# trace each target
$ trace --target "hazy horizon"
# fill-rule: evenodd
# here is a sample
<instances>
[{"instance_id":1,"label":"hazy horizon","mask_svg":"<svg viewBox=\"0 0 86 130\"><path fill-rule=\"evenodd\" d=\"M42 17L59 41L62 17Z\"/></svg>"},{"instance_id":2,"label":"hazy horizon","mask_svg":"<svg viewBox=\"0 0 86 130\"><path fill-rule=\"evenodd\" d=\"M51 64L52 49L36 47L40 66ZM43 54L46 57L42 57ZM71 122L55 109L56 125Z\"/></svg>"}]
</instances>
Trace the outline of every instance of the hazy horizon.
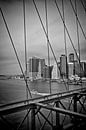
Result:
<instances>
[{"instance_id":1,"label":"hazy horizon","mask_svg":"<svg viewBox=\"0 0 86 130\"><path fill-rule=\"evenodd\" d=\"M46 65L47 63L47 40L42 28L34 6L31 0L25 0L26 10L26 33L27 53L27 58L32 57L30 56L35 56L46 59ZM22 64L23 70L25 70L25 66L24 45L24 36L23 17L23 0L0 0L0 7L1 7L8 25L13 40L18 53L19 58ZM58 12L55 4L53 0L47 0L48 12L48 21L49 37L51 44L57 58L58 61L60 56L60 55L65 53L64 36L64 27ZM2 18L1 13L0 14L0 74L17 74L21 73L18 63L16 59L15 54L10 41L7 31ZM76 31L77 30L76 25L76 18L70 4L69 0L65 0L64 4L65 12L65 18L66 24L75 47L78 52L77 34ZM79 19L86 35L86 14L79 0L77 3L77 10ZM81 30L79 26L79 36L80 46L81 56L81 60L86 60L86 42ZM47 27L46 26L45 5L44 0L35 0L45 27ZM66 33L67 49L68 54L72 52L75 53L72 47L69 39ZM57 0L57 2L62 14L62 5L61 0ZM52 64L54 60L54 59L52 54L50 50L50 54L51 64ZM75 8L74 1L74 0L72 0L74 6Z\"/></svg>"}]
</instances>

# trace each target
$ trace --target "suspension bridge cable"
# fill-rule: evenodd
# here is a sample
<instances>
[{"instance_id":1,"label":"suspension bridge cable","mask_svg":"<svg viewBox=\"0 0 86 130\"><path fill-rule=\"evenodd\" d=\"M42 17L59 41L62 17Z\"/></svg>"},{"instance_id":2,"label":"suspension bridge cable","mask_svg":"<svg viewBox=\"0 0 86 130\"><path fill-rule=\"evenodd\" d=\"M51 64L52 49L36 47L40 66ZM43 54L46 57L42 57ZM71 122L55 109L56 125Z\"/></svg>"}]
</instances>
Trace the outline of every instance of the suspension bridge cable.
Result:
<instances>
[{"instance_id":1,"label":"suspension bridge cable","mask_svg":"<svg viewBox=\"0 0 86 130\"><path fill-rule=\"evenodd\" d=\"M78 25L77 16L76 19L76 23L77 35L78 46L79 58L80 60L80 50L79 37L79 32ZM77 5L76 0L75 1L75 5L76 15L77 13Z\"/></svg>"},{"instance_id":2,"label":"suspension bridge cable","mask_svg":"<svg viewBox=\"0 0 86 130\"><path fill-rule=\"evenodd\" d=\"M47 43L48 55L48 61L49 71L50 73L50 61L49 48L48 37L49 39L48 30L48 17L47 4L47 0L45 0L45 7L46 19L46 30L48 38L47 39ZM50 74L49 77L49 81L50 91L50 95L52 93L51 86L51 76L50 75L52 74L48 73ZM51 121L53 125L53 113L51 111Z\"/></svg>"},{"instance_id":3,"label":"suspension bridge cable","mask_svg":"<svg viewBox=\"0 0 86 130\"><path fill-rule=\"evenodd\" d=\"M77 19L77 21L81 29L83 35L86 41L86 36L83 29L79 19L77 15L73 5L71 0L70 1L70 3L74 13Z\"/></svg>"},{"instance_id":4,"label":"suspension bridge cable","mask_svg":"<svg viewBox=\"0 0 86 130\"><path fill-rule=\"evenodd\" d=\"M77 52L75 48L72 40L70 36L69 32L65 23L64 24L64 20L61 13L56 0L54 0L55 4L60 16L62 21L64 25L68 36L71 44L73 48L77 58L81 67L82 67L82 72L83 70L83 68L80 62L80 60L78 56Z\"/></svg>"},{"instance_id":5,"label":"suspension bridge cable","mask_svg":"<svg viewBox=\"0 0 86 130\"><path fill-rule=\"evenodd\" d=\"M65 49L65 54L67 57L67 49L66 40L66 36L65 25L64 28L64 37ZM64 22L65 24L65 20L64 7L64 1L62 0L62 6L63 16Z\"/></svg>"},{"instance_id":6,"label":"suspension bridge cable","mask_svg":"<svg viewBox=\"0 0 86 130\"><path fill-rule=\"evenodd\" d=\"M27 55L26 42L26 21L25 8L25 0L23 0L23 10L24 22L24 38L25 50L25 63L26 71L25 69L26 75L27 77ZM26 77L26 79L27 79L27 78Z\"/></svg>"},{"instance_id":7,"label":"suspension bridge cable","mask_svg":"<svg viewBox=\"0 0 86 130\"><path fill-rule=\"evenodd\" d=\"M24 74L23 69L18 56L14 43L11 35L6 21L2 10L0 7L0 10L4 23L8 33L11 43L15 53L19 66L21 70L22 74L24 78L24 80L26 84L26 86L29 92L31 99L32 97L30 90L26 81L26 78Z\"/></svg>"},{"instance_id":8,"label":"suspension bridge cable","mask_svg":"<svg viewBox=\"0 0 86 130\"><path fill-rule=\"evenodd\" d=\"M66 34L65 25L64 27L64 39L65 49L66 61L66 77L68 80L68 71L67 58L67 51L66 38ZM62 0L62 6L63 18L65 24L65 20L64 7L64 1ZM69 90L69 86L68 84L68 88Z\"/></svg>"},{"instance_id":9,"label":"suspension bridge cable","mask_svg":"<svg viewBox=\"0 0 86 130\"><path fill-rule=\"evenodd\" d=\"M46 36L50 47L53 54L54 58L57 64L57 60L52 47L49 40L48 36L45 29L41 18L39 12L37 8L37 6L34 0L33 1L33 3L37 13L42 26L44 32Z\"/></svg>"},{"instance_id":10,"label":"suspension bridge cable","mask_svg":"<svg viewBox=\"0 0 86 130\"><path fill-rule=\"evenodd\" d=\"M47 0L45 0L45 7L46 19L46 29L47 35L49 38L48 33L48 18L47 5ZM48 64L50 67L50 61L49 48L48 40L47 38L47 42L48 54Z\"/></svg>"},{"instance_id":11,"label":"suspension bridge cable","mask_svg":"<svg viewBox=\"0 0 86 130\"><path fill-rule=\"evenodd\" d=\"M45 14L46 14L46 32L48 37L49 37L48 35L48 12L47 12L47 0L45 0ZM47 49L48 49L48 66L49 66L49 71L50 71L50 55L49 55L49 43L48 43L48 38L47 38ZM51 94L51 80L50 77L49 77L50 94ZM50 76L50 75L49 76Z\"/></svg>"},{"instance_id":12,"label":"suspension bridge cable","mask_svg":"<svg viewBox=\"0 0 86 130\"><path fill-rule=\"evenodd\" d=\"M49 39L44 26L40 15L36 4L34 0L33 1L33 3L36 10L38 16L41 24L46 37L47 37L48 43L50 47L51 51L53 55L58 68L59 69L57 60L52 47ZM65 85L66 88L66 84L63 78L63 81Z\"/></svg>"},{"instance_id":13,"label":"suspension bridge cable","mask_svg":"<svg viewBox=\"0 0 86 130\"><path fill-rule=\"evenodd\" d=\"M83 68L81 64L80 51L80 47L79 36L79 32L78 25L77 16L76 19L76 23L77 35L78 48L79 58L80 71L80 78L82 83L81 75L81 72ZM77 1L75 0L75 9L77 15ZM81 85L82 85L82 84L81 83Z\"/></svg>"},{"instance_id":14,"label":"suspension bridge cable","mask_svg":"<svg viewBox=\"0 0 86 130\"><path fill-rule=\"evenodd\" d=\"M23 0L23 17L24 23L23 21L24 25L24 38L25 52L25 70L26 68L25 72L26 82L28 85L27 78L27 50L26 37L26 18L25 5L25 0ZM25 115L27 115L27 130L29 129L29 118L28 114ZM26 86L26 100L28 100L28 90ZM28 113L29 110L27 108L27 113Z\"/></svg>"},{"instance_id":15,"label":"suspension bridge cable","mask_svg":"<svg viewBox=\"0 0 86 130\"><path fill-rule=\"evenodd\" d=\"M86 9L85 5L84 5L82 0L80 0L81 3L86 14Z\"/></svg>"},{"instance_id":16,"label":"suspension bridge cable","mask_svg":"<svg viewBox=\"0 0 86 130\"><path fill-rule=\"evenodd\" d=\"M60 16L63 23L65 27L65 29L69 38L69 39L74 50L78 60L79 60L76 49L75 48L73 42L71 38L68 30L65 23L61 13L56 0L54 0L55 4Z\"/></svg>"}]
</instances>

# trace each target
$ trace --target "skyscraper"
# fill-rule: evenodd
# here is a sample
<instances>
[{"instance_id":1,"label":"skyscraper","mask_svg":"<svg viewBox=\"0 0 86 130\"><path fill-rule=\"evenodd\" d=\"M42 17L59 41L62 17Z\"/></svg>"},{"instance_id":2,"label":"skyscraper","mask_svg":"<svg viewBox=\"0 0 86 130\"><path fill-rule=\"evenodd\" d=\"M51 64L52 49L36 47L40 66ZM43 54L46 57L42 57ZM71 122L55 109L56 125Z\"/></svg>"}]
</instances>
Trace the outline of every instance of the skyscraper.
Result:
<instances>
[{"instance_id":1,"label":"skyscraper","mask_svg":"<svg viewBox=\"0 0 86 130\"><path fill-rule=\"evenodd\" d=\"M74 53L70 53L69 56L69 62L74 62Z\"/></svg>"},{"instance_id":2,"label":"skyscraper","mask_svg":"<svg viewBox=\"0 0 86 130\"><path fill-rule=\"evenodd\" d=\"M45 65L45 67L43 69L43 78L46 79L52 78L52 72L53 66L49 66Z\"/></svg>"},{"instance_id":3,"label":"skyscraper","mask_svg":"<svg viewBox=\"0 0 86 130\"><path fill-rule=\"evenodd\" d=\"M73 74L74 76L74 63L70 62L68 64L68 75L70 78Z\"/></svg>"},{"instance_id":4,"label":"skyscraper","mask_svg":"<svg viewBox=\"0 0 86 130\"><path fill-rule=\"evenodd\" d=\"M68 76L68 70L67 59L66 55L61 55L60 60L60 65L61 77L63 77L67 78Z\"/></svg>"},{"instance_id":5,"label":"skyscraper","mask_svg":"<svg viewBox=\"0 0 86 130\"><path fill-rule=\"evenodd\" d=\"M29 76L31 79L35 79L37 75L38 71L39 59L35 57L33 57L29 59L28 66L29 72Z\"/></svg>"},{"instance_id":6,"label":"skyscraper","mask_svg":"<svg viewBox=\"0 0 86 130\"><path fill-rule=\"evenodd\" d=\"M52 74L52 79L55 79L60 78L60 62L58 62L58 65L55 63L54 62Z\"/></svg>"},{"instance_id":7,"label":"skyscraper","mask_svg":"<svg viewBox=\"0 0 86 130\"><path fill-rule=\"evenodd\" d=\"M45 59L39 59L38 72L38 76L37 74L38 78L42 78L43 76L43 69L45 66Z\"/></svg>"},{"instance_id":8,"label":"skyscraper","mask_svg":"<svg viewBox=\"0 0 86 130\"><path fill-rule=\"evenodd\" d=\"M41 73L41 77L43 77L43 69L45 66L45 59L41 59L39 60L40 64L40 67L41 71L40 69Z\"/></svg>"}]
</instances>

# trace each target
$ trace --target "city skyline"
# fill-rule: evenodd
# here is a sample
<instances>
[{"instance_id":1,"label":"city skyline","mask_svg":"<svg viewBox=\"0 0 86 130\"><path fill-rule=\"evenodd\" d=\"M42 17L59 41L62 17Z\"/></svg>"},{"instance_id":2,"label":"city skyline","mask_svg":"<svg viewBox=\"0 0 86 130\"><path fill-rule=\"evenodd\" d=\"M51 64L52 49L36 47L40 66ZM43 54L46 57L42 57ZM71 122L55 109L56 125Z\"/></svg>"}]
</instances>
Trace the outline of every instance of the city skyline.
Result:
<instances>
[{"instance_id":1,"label":"city skyline","mask_svg":"<svg viewBox=\"0 0 86 130\"><path fill-rule=\"evenodd\" d=\"M45 35L43 31L38 17L33 4L32 1L28 0L30 1L25 0L26 8L26 21L27 41L27 55L28 59L32 56L36 56L38 57L45 58L47 63L47 43ZM8 25L16 48L21 62L24 70L25 70L24 55L24 50L23 21L23 6L22 1L18 0L9 0L3 1L1 0L0 3L2 9ZM59 60L60 55L63 54L64 54L64 37L63 33L64 31L64 27L62 23L61 19L57 10L55 6L55 3L51 0L52 1L47 0L48 10L48 18L49 38L56 56L57 60ZM10 39L9 38L2 18L0 13L0 74L6 74L21 73L20 69L18 64L12 47L10 43ZM76 20L72 9L68 0L65 0L65 4L64 2L65 8L65 17L67 26L70 34L74 43L75 48L76 46L76 50L78 49L77 45L76 26ZM86 35L86 15L82 6L78 1L78 13L80 21L83 26ZM80 42L81 54L81 58L82 60L86 60L86 42L79 27ZM45 10L44 1L36 0L37 6L38 8L44 24L45 26ZM69 40L67 35L67 47L68 53L74 52L73 48L72 48ZM51 62L53 63L54 59L50 51ZM61 10L61 1L57 0L58 3ZM74 5L74 0L73 3Z\"/></svg>"}]
</instances>

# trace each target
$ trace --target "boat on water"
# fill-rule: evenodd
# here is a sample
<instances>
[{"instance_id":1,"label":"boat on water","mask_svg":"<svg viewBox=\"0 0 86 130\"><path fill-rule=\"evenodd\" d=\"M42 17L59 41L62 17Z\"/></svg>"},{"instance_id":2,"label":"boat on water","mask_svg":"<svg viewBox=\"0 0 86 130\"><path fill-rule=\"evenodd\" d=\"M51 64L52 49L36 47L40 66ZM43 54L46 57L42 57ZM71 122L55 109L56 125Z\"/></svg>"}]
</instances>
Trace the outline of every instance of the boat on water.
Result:
<instances>
[{"instance_id":1,"label":"boat on water","mask_svg":"<svg viewBox=\"0 0 86 130\"><path fill-rule=\"evenodd\" d=\"M50 95L50 93L41 93L33 89L31 92L33 94L39 95L43 96Z\"/></svg>"}]
</instances>

